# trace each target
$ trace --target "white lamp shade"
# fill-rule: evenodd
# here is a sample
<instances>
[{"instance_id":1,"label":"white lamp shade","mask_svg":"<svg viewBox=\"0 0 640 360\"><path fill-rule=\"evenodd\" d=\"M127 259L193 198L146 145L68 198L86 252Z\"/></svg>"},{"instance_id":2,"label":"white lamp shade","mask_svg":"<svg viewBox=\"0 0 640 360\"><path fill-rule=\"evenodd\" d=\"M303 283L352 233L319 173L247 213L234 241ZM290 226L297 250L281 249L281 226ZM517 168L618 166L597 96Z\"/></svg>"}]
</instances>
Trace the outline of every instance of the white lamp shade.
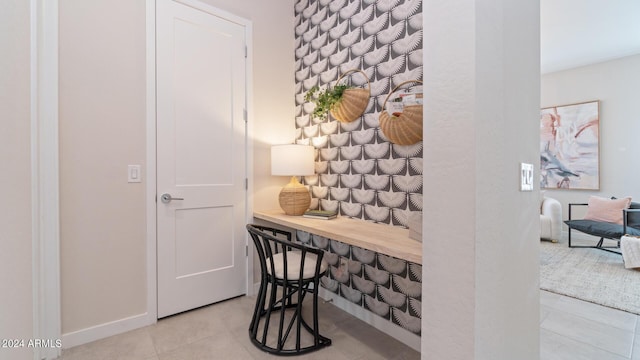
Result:
<instances>
[{"instance_id":1,"label":"white lamp shade","mask_svg":"<svg viewBox=\"0 0 640 360\"><path fill-rule=\"evenodd\" d=\"M291 144L285 145L275 145L271 147L271 171L272 175L281 176L306 176L314 174L314 147L305 145Z\"/></svg>"}]
</instances>

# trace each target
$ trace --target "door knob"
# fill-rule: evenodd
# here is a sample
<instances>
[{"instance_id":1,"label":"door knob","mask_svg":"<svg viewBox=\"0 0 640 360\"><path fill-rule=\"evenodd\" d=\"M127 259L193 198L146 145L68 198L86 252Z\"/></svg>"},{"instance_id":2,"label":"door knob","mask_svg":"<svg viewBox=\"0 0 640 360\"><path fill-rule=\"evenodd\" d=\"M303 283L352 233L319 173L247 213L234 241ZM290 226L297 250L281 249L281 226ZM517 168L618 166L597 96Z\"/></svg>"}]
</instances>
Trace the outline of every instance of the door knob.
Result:
<instances>
[{"instance_id":1,"label":"door knob","mask_svg":"<svg viewBox=\"0 0 640 360\"><path fill-rule=\"evenodd\" d=\"M171 202L173 200L184 200L184 198L180 198L172 197L171 194L167 193L165 193L161 195L161 201L166 204Z\"/></svg>"}]
</instances>

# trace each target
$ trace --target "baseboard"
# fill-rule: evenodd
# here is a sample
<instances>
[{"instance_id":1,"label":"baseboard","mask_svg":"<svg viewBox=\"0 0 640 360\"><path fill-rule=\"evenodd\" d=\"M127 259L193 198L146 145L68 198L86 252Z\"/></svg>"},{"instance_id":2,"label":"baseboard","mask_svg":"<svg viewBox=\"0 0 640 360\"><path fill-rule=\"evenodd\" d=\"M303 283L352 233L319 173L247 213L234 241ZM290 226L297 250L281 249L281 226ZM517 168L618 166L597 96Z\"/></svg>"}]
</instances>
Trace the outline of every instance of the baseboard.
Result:
<instances>
[{"instance_id":1,"label":"baseboard","mask_svg":"<svg viewBox=\"0 0 640 360\"><path fill-rule=\"evenodd\" d=\"M123 333L143 327L153 324L155 321L149 318L148 313L137 315L107 323L102 324L69 333L62 334L62 345L63 349L66 349L81 345L115 335Z\"/></svg>"},{"instance_id":2,"label":"baseboard","mask_svg":"<svg viewBox=\"0 0 640 360\"><path fill-rule=\"evenodd\" d=\"M421 337L391 322L376 315L362 307L355 304L343 298L336 294L321 288L319 294L320 297L326 301L331 301L333 305L343 310L370 325L390 336L419 352L421 351Z\"/></svg>"}]
</instances>

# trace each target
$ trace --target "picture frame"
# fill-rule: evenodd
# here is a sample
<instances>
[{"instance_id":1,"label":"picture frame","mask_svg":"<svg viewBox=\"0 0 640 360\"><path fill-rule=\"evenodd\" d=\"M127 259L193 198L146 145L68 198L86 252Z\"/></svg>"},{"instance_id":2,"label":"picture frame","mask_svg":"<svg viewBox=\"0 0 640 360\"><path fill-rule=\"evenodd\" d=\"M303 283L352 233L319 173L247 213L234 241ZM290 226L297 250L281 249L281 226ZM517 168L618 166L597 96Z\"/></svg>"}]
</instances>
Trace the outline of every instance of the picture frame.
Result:
<instances>
[{"instance_id":1,"label":"picture frame","mask_svg":"<svg viewBox=\"0 0 640 360\"><path fill-rule=\"evenodd\" d=\"M591 190L599 190L600 186L599 155L599 146L600 100L592 101L542 108L540 118L540 189Z\"/></svg>"}]
</instances>

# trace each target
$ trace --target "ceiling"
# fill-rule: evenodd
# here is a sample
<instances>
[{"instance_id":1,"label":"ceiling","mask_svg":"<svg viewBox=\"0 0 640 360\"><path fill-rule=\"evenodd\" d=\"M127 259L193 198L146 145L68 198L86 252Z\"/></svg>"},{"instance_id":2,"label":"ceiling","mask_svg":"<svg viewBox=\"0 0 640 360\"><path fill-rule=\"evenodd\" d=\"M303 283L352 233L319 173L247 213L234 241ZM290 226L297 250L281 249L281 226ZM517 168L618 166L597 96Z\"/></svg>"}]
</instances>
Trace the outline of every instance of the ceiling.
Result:
<instances>
[{"instance_id":1,"label":"ceiling","mask_svg":"<svg viewBox=\"0 0 640 360\"><path fill-rule=\"evenodd\" d=\"M540 0L541 11L540 15L541 37L541 70L543 74L601 62L640 53L640 0Z\"/></svg>"}]
</instances>

